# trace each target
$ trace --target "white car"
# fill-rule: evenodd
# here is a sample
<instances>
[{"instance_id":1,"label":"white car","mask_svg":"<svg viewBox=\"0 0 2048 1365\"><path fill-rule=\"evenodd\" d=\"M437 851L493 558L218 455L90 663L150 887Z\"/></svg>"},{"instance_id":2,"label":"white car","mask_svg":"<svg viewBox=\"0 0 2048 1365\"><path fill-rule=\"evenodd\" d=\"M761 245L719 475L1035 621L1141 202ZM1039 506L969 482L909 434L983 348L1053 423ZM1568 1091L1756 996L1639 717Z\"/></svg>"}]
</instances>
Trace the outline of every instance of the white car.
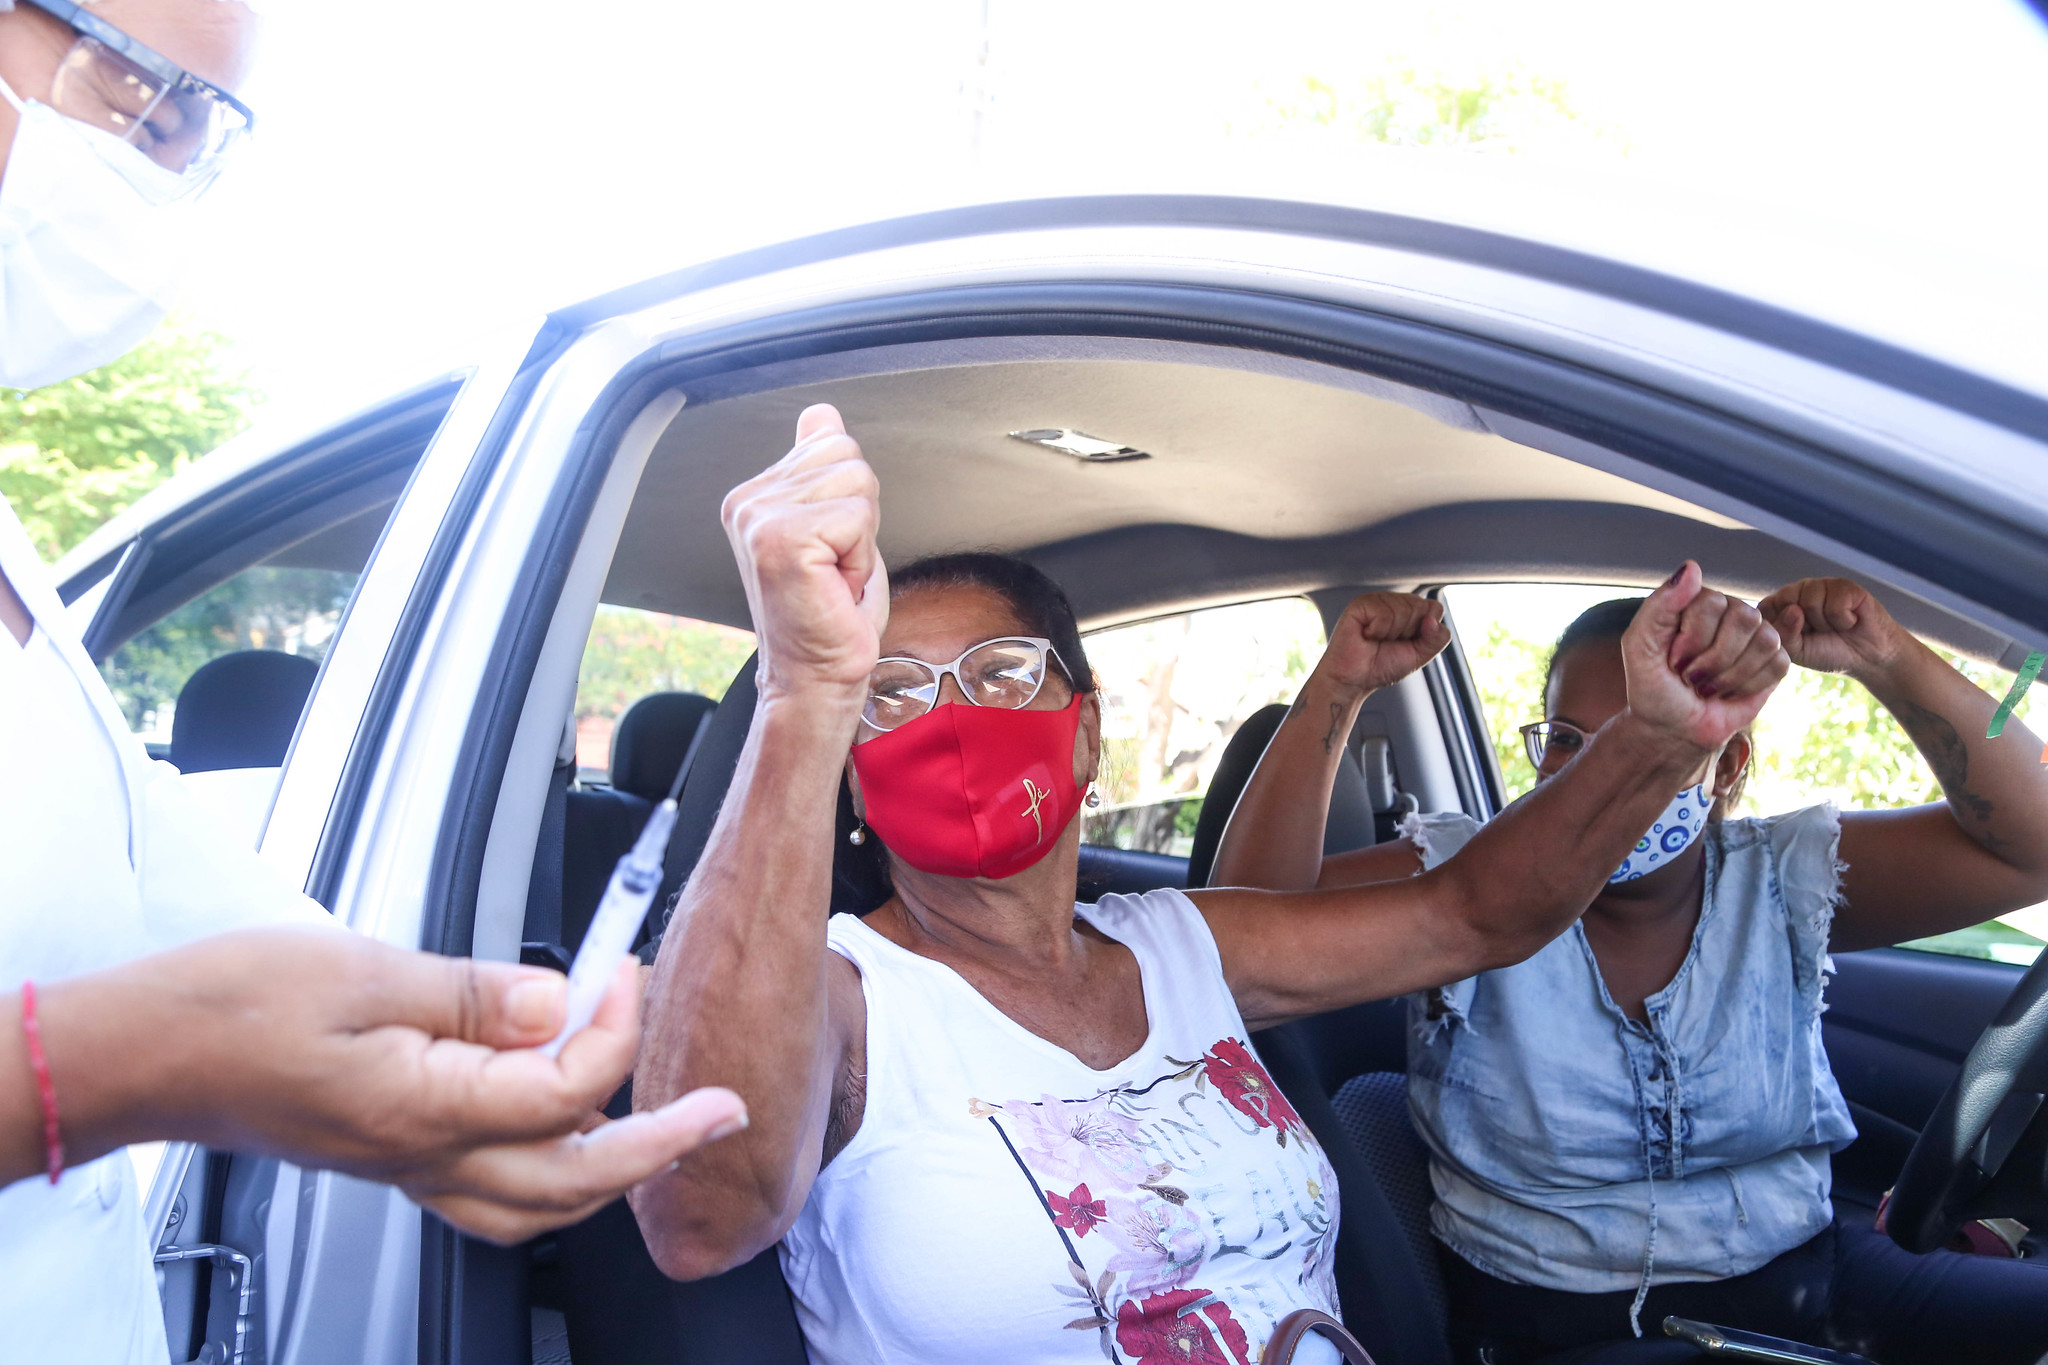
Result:
<instances>
[{"instance_id":1,"label":"white car","mask_svg":"<svg viewBox=\"0 0 2048 1365\"><path fill-rule=\"evenodd\" d=\"M610 757L586 729L581 777L571 709L599 604L714 622L744 649L747 608L717 513L724 492L783 452L803 405L837 403L882 478L889 558L971 545L1026 553L1063 583L1091 631L1172 616L1223 624L1240 604L1280 600L1324 626L1359 588L1546 582L1649 586L1691 555L1717 586L1753 597L1810 572L1855 575L1923 637L2008 670L2048 641L2048 388L1638 264L1448 222L1261 199L1143 197L1031 201L911 217L715 261L556 313L481 362L316 433L237 441L98 533L60 566L63 590L136 721L261 848L358 933L445 953L561 961L646 802L702 731L667 872L672 887L695 861L746 725L746 707L681 701L621 721ZM260 1160L172 1147L152 1187L173 1349L185 1358L298 1365L802 1361L802 1347L772 1254L710 1282L672 1285L652 1267L622 1202L580 1227L507 1251L464 1239L386 1188ZM1825 1021L1830 1054L1863 1136L1834 1163L1844 1207L1874 1207L1918 1140L1949 1205L2048 1220L2036 1077L2000 1110L2003 1173L1969 1165L1991 1110L1943 1098L2001 1004L2048 994L2048 967L1889 948L1840 957ZM1344 1177L1343 1308L1382 1365L1446 1361L1418 1149L1401 1113L1401 1016L1386 1002L1299 1024L1262 1046ZM1332 847L1371 843L1403 808L1492 814L1506 794L1466 657L1458 648L1367 705L1332 815ZM1210 800L1149 822L1181 835L1084 848L1084 891L1202 883L1220 823L1262 736L1250 716L1228 715L1196 773ZM2048 1010L2012 1024L2038 1043Z\"/></svg>"}]
</instances>

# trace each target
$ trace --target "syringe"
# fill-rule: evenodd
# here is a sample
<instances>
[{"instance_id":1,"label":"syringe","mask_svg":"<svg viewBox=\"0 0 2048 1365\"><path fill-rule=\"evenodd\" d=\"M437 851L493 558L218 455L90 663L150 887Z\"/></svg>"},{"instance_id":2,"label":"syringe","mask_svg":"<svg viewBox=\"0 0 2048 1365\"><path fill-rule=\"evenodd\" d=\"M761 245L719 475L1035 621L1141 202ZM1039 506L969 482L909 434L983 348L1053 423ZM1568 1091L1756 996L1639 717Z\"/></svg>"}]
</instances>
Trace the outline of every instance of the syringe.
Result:
<instances>
[{"instance_id":1,"label":"syringe","mask_svg":"<svg viewBox=\"0 0 2048 1365\"><path fill-rule=\"evenodd\" d=\"M707 718L695 733L667 797L655 808L631 850L617 864L568 973L566 1022L561 1032L539 1051L554 1058L572 1035L590 1023L611 984L621 958L628 953L661 882L665 852L678 815L677 796L710 724Z\"/></svg>"}]
</instances>

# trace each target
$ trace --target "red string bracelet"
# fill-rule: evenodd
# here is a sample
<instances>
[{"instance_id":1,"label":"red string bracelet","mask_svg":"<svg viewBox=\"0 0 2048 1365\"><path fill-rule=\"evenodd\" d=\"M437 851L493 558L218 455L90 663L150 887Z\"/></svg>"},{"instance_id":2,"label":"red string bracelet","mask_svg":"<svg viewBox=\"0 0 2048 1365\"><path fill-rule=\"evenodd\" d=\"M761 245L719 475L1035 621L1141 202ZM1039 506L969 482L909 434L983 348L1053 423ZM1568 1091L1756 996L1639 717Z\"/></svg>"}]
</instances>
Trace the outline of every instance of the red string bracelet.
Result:
<instances>
[{"instance_id":1,"label":"red string bracelet","mask_svg":"<svg viewBox=\"0 0 2048 1365\"><path fill-rule=\"evenodd\" d=\"M56 1094L40 1033L35 986L32 981L24 981L22 987L22 1020L31 1068L35 1077L43 1116L48 1178L52 1186L58 1183L65 1164Z\"/></svg>"}]
</instances>

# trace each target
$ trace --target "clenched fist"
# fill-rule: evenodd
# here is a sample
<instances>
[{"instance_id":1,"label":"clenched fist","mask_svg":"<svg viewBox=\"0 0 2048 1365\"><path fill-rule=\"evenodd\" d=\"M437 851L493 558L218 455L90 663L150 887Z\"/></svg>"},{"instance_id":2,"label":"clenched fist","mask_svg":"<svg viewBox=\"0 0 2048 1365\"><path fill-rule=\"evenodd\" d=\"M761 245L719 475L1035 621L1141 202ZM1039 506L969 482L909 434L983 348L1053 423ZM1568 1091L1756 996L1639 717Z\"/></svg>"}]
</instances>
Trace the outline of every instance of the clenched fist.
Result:
<instances>
[{"instance_id":1,"label":"clenched fist","mask_svg":"<svg viewBox=\"0 0 2048 1365\"><path fill-rule=\"evenodd\" d=\"M879 482L833 406L819 404L801 413L792 450L768 469L732 490L723 501L722 518L742 576L759 644L760 695L837 693L858 703L876 661L888 611L887 575L876 542L879 523Z\"/></svg>"},{"instance_id":2,"label":"clenched fist","mask_svg":"<svg viewBox=\"0 0 2048 1365\"><path fill-rule=\"evenodd\" d=\"M1383 592L1362 594L1348 604L1334 629L1315 673L1345 697L1360 697L1414 673L1445 648L1451 638L1441 604L1413 594Z\"/></svg>"},{"instance_id":3,"label":"clenched fist","mask_svg":"<svg viewBox=\"0 0 2048 1365\"><path fill-rule=\"evenodd\" d=\"M1890 668L1906 654L1913 639L1869 592L1856 582L1840 578L1805 578L1781 588L1758 604L1762 615L1777 629L1792 663L1811 670L1846 674L1862 679Z\"/></svg>"},{"instance_id":4,"label":"clenched fist","mask_svg":"<svg viewBox=\"0 0 2048 1365\"><path fill-rule=\"evenodd\" d=\"M1699 565L1689 561L1644 601L1622 640L1629 710L1657 727L1682 734L1690 742L1711 753L1753 720L1790 666L1777 632L1755 607L1703 587Z\"/></svg>"}]
</instances>

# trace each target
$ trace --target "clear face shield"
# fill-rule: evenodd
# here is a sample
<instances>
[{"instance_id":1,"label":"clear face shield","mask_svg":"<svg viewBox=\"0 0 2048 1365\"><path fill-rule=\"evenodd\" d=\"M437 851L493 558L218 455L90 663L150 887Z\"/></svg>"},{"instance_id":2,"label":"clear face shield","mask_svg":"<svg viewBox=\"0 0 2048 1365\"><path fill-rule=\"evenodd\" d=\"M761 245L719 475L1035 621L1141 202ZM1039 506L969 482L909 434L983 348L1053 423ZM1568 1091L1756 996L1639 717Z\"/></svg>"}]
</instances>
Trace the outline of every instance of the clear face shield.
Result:
<instances>
[{"instance_id":1,"label":"clear face shield","mask_svg":"<svg viewBox=\"0 0 2048 1365\"><path fill-rule=\"evenodd\" d=\"M78 35L53 78L49 103L59 114L107 132L172 175L134 177L137 189L156 202L188 197L210 185L228 156L246 137L255 122L251 111L231 94L200 78L70 0L20 0L67 24Z\"/></svg>"}]
</instances>

